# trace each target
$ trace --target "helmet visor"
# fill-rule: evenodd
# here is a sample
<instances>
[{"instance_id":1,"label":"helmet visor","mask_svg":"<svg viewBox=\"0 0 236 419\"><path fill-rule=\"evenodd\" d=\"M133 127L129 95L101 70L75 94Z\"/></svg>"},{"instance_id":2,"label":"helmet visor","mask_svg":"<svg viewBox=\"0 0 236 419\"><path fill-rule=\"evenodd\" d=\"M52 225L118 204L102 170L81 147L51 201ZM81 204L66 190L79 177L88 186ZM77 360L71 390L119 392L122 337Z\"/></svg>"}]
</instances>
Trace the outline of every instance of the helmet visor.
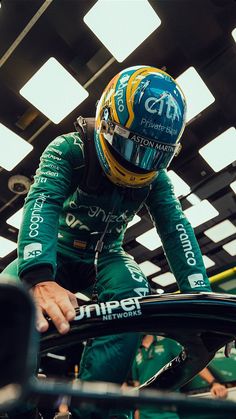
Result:
<instances>
[{"instance_id":1,"label":"helmet visor","mask_svg":"<svg viewBox=\"0 0 236 419\"><path fill-rule=\"evenodd\" d=\"M119 125L109 121L108 125L108 129L106 132L102 131L105 138L116 152L120 154L126 161L139 168L149 171L158 170L167 168L170 162L179 149L180 144L170 144L147 138L129 130Z\"/></svg>"}]
</instances>

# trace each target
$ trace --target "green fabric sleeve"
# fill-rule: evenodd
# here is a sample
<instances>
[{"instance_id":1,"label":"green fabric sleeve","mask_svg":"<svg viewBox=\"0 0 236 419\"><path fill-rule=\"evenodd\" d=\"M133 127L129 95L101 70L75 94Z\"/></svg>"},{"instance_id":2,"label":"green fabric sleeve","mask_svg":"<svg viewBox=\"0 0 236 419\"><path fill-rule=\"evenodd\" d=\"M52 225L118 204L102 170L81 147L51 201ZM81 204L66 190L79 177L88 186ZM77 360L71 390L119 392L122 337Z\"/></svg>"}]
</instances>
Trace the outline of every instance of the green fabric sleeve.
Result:
<instances>
[{"instance_id":1,"label":"green fabric sleeve","mask_svg":"<svg viewBox=\"0 0 236 419\"><path fill-rule=\"evenodd\" d=\"M174 193L174 189L166 170L161 170L155 182L146 202L147 208L160 236L168 263L178 283L181 292L206 292L211 291L210 285L204 265L201 252L193 229L182 210L181 205Z\"/></svg>"},{"instance_id":2,"label":"green fabric sleeve","mask_svg":"<svg viewBox=\"0 0 236 419\"><path fill-rule=\"evenodd\" d=\"M84 165L83 143L76 132L57 138L48 145L41 157L39 167L34 178L34 181L26 198L24 208L23 221L20 229L18 243L18 275L22 278L25 272L34 269L34 273L37 266L48 265L52 267L52 277L55 273L56 263L56 252L59 216L65 199L68 195L73 187L73 182L76 176L77 171Z\"/></svg>"}]
</instances>

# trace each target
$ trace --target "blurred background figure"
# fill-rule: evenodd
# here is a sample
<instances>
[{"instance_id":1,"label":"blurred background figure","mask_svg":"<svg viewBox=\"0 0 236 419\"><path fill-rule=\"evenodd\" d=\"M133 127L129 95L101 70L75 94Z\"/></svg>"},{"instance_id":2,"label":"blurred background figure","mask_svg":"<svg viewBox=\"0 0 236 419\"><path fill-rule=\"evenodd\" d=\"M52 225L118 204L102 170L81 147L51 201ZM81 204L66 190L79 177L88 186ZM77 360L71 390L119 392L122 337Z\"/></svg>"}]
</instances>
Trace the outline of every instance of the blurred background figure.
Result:
<instances>
[{"instance_id":1,"label":"blurred background figure","mask_svg":"<svg viewBox=\"0 0 236 419\"><path fill-rule=\"evenodd\" d=\"M236 382L236 349L232 348L230 358L225 357L224 348L222 348L216 355L212 362L187 384L180 391L190 396L211 397L221 399L229 398L235 400L236 396L235 386ZM159 336L151 335L144 335L135 357L132 367L132 372L131 376L133 385L137 386L144 383L181 352L182 347L179 343L171 339ZM135 419L199 419L199 412L196 414L177 411L164 412L156 408L145 408L135 411ZM200 419L236 419L236 414L228 414L204 413L200 412ZM155 388L155 382L147 387Z\"/></svg>"},{"instance_id":2,"label":"blurred background figure","mask_svg":"<svg viewBox=\"0 0 236 419\"><path fill-rule=\"evenodd\" d=\"M181 351L181 345L171 339L158 336L148 335L144 335L140 346L135 357L132 368L132 376L134 387L144 383L150 378L167 363L177 356ZM135 419L178 419L180 418L176 412L163 412L155 408L147 407L135 412Z\"/></svg>"}]
</instances>

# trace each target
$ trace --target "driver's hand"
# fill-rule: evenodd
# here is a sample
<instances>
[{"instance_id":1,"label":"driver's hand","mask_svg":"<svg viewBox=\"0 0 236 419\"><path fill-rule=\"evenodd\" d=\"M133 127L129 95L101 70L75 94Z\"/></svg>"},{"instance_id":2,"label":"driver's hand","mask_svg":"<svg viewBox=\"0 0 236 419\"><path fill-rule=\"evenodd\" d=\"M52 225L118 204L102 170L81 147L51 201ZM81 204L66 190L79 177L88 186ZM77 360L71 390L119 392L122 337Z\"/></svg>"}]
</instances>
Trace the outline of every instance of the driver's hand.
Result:
<instances>
[{"instance_id":1,"label":"driver's hand","mask_svg":"<svg viewBox=\"0 0 236 419\"><path fill-rule=\"evenodd\" d=\"M68 332L70 328L69 322L75 318L75 308L78 304L77 305L77 300L75 295L62 287L55 282L50 281L46 281L38 284L34 286L31 290L32 295L36 305L36 327L39 332L44 332L48 329L49 325L46 317L50 317L52 321L57 329L59 333L64 334Z\"/></svg>"}]
</instances>

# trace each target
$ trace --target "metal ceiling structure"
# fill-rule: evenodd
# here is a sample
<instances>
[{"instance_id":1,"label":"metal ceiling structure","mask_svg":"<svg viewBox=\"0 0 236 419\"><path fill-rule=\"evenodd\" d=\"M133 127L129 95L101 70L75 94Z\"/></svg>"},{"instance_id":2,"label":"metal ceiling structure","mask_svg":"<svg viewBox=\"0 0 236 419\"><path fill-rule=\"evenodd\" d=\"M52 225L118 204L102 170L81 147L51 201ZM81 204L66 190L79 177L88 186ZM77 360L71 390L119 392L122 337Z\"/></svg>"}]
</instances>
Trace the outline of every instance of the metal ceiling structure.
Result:
<instances>
[{"instance_id":1,"label":"metal ceiling structure","mask_svg":"<svg viewBox=\"0 0 236 419\"><path fill-rule=\"evenodd\" d=\"M148 0L160 18L162 23L124 62L118 63L115 59L83 22L83 17L96 2L92 0L2 0L0 12L0 122L29 142L34 146L33 151L26 157L10 172L0 168L0 235L16 242L18 230L6 223L7 219L23 205L25 196L16 194L10 191L8 185L9 178L13 175L19 174L32 179L39 162L39 157L49 142L59 135L73 130L73 123L78 115L93 116L95 112L95 105L108 81L121 69L134 65L145 64L164 69L175 78L193 65L215 97L215 101L200 114L188 123L182 139L182 152L171 164L171 168L190 186L191 190L201 199L207 199L220 212L217 217L195 228L195 232L203 254L211 258L216 264L208 270L209 276L214 275L235 265L235 258L221 248L224 244L236 238L235 234L217 243L213 242L204 234L205 230L226 219L236 225L236 215L235 194L230 186L236 177L236 163L231 164L217 173L204 161L197 150L230 127L235 126L236 116L236 44L232 36L232 31L236 26L236 0ZM54 124L28 102L19 94L19 90L50 57L55 57L89 92L88 98L71 113L58 125ZM140 213L141 221L128 229L125 238L125 249L132 254L138 263L148 260L158 265L163 273L169 270L164 251L160 248L151 252L136 241L135 238L153 226L145 208ZM16 251L0 259L0 271L16 257ZM119 32L121 23L114 15L114 31ZM191 205L184 196L180 201L184 210ZM134 7L131 28L135 21L135 4L136 0L132 0ZM125 13L126 0L120 0ZM172 291L173 287L166 287L167 291Z\"/></svg>"}]
</instances>

